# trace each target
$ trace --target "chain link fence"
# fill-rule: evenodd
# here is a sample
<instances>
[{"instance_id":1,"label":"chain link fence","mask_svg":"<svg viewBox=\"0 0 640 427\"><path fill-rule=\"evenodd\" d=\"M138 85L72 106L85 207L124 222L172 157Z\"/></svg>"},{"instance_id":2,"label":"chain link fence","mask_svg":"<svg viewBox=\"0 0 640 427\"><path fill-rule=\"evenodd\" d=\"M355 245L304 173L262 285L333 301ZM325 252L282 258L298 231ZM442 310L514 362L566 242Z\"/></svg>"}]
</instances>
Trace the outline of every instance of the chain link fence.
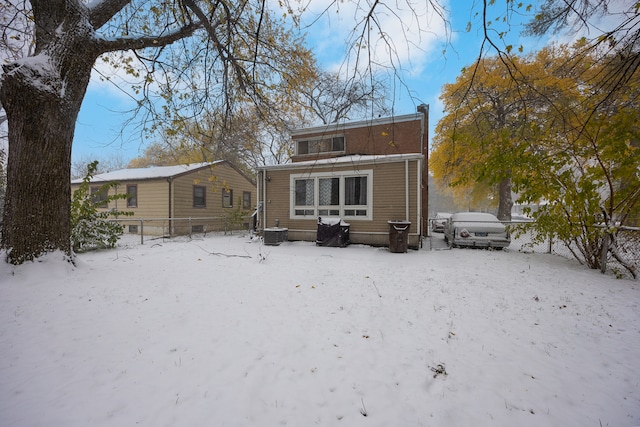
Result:
<instances>
[{"instance_id":1,"label":"chain link fence","mask_svg":"<svg viewBox=\"0 0 640 427\"><path fill-rule=\"evenodd\" d=\"M254 216L245 216L241 217L212 217L166 218L121 218L110 220L120 223L124 228L124 235L127 236L127 240L130 241L132 236L140 236L140 244L144 244L145 239L171 238L181 236L205 235L211 233L233 234L235 232L246 232L253 229Z\"/></svg>"},{"instance_id":2,"label":"chain link fence","mask_svg":"<svg viewBox=\"0 0 640 427\"><path fill-rule=\"evenodd\" d=\"M636 277L640 271L640 228L632 227L620 227L615 232L613 241L603 232L603 237L606 241L607 252L605 257L600 260L602 272L610 271L619 277L634 277L625 264L635 271ZM549 253L561 256L570 259L575 259L584 264L585 260L581 252L571 245L559 240L545 239L544 243L534 243L536 239L535 229L529 224L527 228L521 223L507 223L512 229L512 243L509 249L523 251Z\"/></svg>"},{"instance_id":3,"label":"chain link fence","mask_svg":"<svg viewBox=\"0 0 640 427\"><path fill-rule=\"evenodd\" d=\"M610 271L618 277L633 278L632 273L625 267L623 263L635 270L636 275L640 274L640 228L634 227L619 227L615 234L615 240L608 243L609 250L603 263L602 271ZM561 256L570 259L576 259L583 264L585 259L580 259L580 252L561 241L545 238L541 242L538 238L532 222L512 221L503 223L511 229L511 243L507 250L528 253L547 253ZM448 248L444 242L443 233L429 231L430 248L438 250ZM435 223L431 219L430 224Z\"/></svg>"}]
</instances>

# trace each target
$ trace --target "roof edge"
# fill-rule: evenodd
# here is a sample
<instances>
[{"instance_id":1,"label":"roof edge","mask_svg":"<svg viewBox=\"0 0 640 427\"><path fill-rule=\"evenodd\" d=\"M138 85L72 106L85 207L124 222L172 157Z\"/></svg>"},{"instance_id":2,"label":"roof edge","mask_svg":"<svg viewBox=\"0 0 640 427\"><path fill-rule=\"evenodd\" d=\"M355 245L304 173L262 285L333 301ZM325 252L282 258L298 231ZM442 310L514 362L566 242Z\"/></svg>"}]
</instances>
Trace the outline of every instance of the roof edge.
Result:
<instances>
[{"instance_id":1,"label":"roof edge","mask_svg":"<svg viewBox=\"0 0 640 427\"><path fill-rule=\"evenodd\" d=\"M348 129L398 123L421 119L424 117L424 113L419 112L410 114L363 120L351 122L335 123L311 127L294 129L289 132L292 138L298 135L310 133L333 133Z\"/></svg>"},{"instance_id":2,"label":"roof edge","mask_svg":"<svg viewBox=\"0 0 640 427\"><path fill-rule=\"evenodd\" d=\"M361 165L372 164L393 163L408 160L420 160L424 159L424 155L420 153L408 153L404 154L380 155L351 155L318 160L314 160L267 166L258 167L259 171L295 169L307 169L310 167L334 167L342 165L355 164Z\"/></svg>"},{"instance_id":3,"label":"roof edge","mask_svg":"<svg viewBox=\"0 0 640 427\"><path fill-rule=\"evenodd\" d=\"M162 166L153 166L141 168L119 169L95 175L89 182L94 183L123 182L132 181L142 181L175 178L189 173L218 165L225 162L230 163L226 160L216 160L211 162L197 162L185 164ZM171 175L150 176L142 177L138 177L134 176L121 178L105 178L104 176L115 172L128 171L168 169L177 166L185 166L186 170L179 171ZM80 184L83 182L84 178L76 178L71 180L71 185ZM191 169L187 169L192 165L200 165Z\"/></svg>"}]
</instances>

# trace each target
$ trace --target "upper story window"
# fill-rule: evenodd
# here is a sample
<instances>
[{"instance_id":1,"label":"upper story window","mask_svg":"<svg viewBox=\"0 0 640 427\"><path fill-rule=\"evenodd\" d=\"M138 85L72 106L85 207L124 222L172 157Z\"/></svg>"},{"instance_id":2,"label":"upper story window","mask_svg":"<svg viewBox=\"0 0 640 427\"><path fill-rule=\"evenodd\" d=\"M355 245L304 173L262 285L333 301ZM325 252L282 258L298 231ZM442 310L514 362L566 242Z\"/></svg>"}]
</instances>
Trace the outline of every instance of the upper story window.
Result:
<instances>
[{"instance_id":1,"label":"upper story window","mask_svg":"<svg viewBox=\"0 0 640 427\"><path fill-rule=\"evenodd\" d=\"M296 155L304 155L321 153L340 152L345 152L345 140L344 136L335 136L333 137L327 137L315 139L304 140L296 141Z\"/></svg>"}]
</instances>

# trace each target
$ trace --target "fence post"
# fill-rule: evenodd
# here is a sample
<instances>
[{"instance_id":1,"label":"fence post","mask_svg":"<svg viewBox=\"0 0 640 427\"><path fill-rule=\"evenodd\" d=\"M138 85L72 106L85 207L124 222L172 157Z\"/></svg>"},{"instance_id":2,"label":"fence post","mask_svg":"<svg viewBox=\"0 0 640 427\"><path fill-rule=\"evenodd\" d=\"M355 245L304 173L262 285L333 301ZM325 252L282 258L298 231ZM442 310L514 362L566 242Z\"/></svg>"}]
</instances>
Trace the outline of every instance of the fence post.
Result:
<instances>
[{"instance_id":1,"label":"fence post","mask_svg":"<svg viewBox=\"0 0 640 427\"><path fill-rule=\"evenodd\" d=\"M141 219L140 222L140 229L141 241L141 245L145 244L144 243L144 220Z\"/></svg>"},{"instance_id":2,"label":"fence post","mask_svg":"<svg viewBox=\"0 0 640 427\"><path fill-rule=\"evenodd\" d=\"M601 273L605 274L606 270L607 264L607 259L609 243L609 233L605 231L603 239L603 242L601 254Z\"/></svg>"}]
</instances>

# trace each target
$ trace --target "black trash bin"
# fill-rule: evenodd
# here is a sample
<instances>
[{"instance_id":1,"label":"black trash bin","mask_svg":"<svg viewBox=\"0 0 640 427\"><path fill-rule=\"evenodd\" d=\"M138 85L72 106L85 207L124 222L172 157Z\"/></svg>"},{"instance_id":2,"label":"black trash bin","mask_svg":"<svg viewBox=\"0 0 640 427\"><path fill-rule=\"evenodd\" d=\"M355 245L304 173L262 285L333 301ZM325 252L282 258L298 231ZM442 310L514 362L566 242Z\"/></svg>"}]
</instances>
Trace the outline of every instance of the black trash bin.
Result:
<instances>
[{"instance_id":1,"label":"black trash bin","mask_svg":"<svg viewBox=\"0 0 640 427\"><path fill-rule=\"evenodd\" d=\"M389 248L390 252L395 253L406 253L408 249L408 241L409 233L411 222L407 221L392 221L388 221L389 227Z\"/></svg>"},{"instance_id":2,"label":"black trash bin","mask_svg":"<svg viewBox=\"0 0 640 427\"><path fill-rule=\"evenodd\" d=\"M349 232L350 224L344 222L340 219L324 219L320 217L318 219L316 244L319 246L340 247L346 247L349 243Z\"/></svg>"}]
</instances>

